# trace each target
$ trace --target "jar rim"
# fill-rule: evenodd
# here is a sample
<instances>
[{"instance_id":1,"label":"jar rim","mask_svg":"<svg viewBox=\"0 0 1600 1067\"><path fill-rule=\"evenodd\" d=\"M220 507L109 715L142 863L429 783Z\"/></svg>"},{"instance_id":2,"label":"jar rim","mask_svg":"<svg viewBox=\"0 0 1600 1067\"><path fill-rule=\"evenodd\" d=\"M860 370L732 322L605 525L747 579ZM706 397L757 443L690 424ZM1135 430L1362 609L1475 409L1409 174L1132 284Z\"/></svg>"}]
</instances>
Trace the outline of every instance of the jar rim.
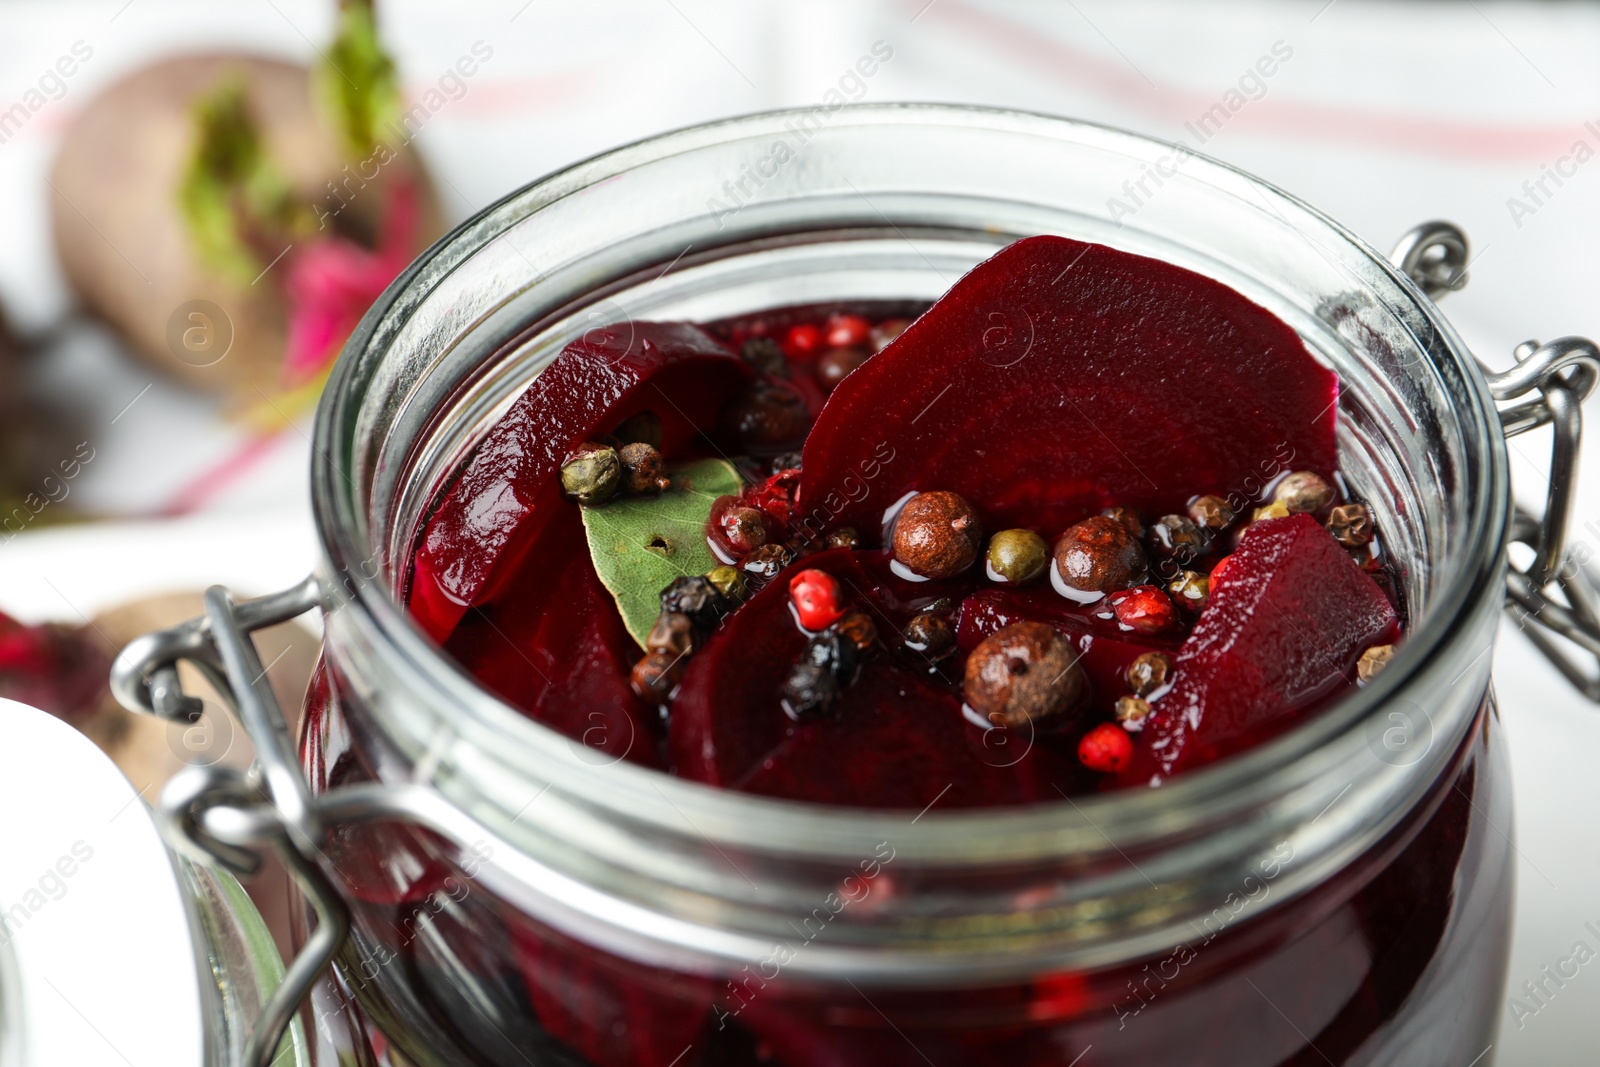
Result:
<instances>
[{"instance_id":1,"label":"jar rim","mask_svg":"<svg viewBox=\"0 0 1600 1067\"><path fill-rule=\"evenodd\" d=\"M407 665L407 680L489 731L513 730L516 743L558 781L582 775L596 803L645 822L678 829L686 818L709 840L781 855L836 856L892 827L899 852L933 860L967 855L976 840L996 859L1040 856L1075 838L1121 845L1183 836L1194 829L1195 813L1254 807L1293 794L1307 813L1327 795L1303 787L1351 764L1360 733L1392 703L1440 684L1439 652L1479 633L1499 609L1510 480L1493 401L1473 356L1421 291L1378 252L1334 220L1273 185L1184 146L1101 125L1018 110L959 105L899 103L846 105L835 113L831 127L899 125L992 128L1110 148L1138 157L1183 150L1192 176L1247 187L1293 226L1369 260L1418 311L1443 342L1429 357L1445 356L1473 402L1460 415L1485 447L1468 494L1471 514L1460 551L1420 626L1410 632L1394 659L1376 680L1276 739L1147 791L1132 790L1021 807L949 812L933 810L908 825L903 813L779 801L708 787L623 762L575 769L560 735L489 696L423 634L386 586L363 569L383 554L350 475L359 397L373 366L428 288L502 235L514 221L638 166L728 138L776 134L807 109L771 111L687 127L609 150L537 180L483 210L439 241L397 278L362 319L331 374L317 414L312 473L314 510L329 586L333 575L363 574L334 599L364 644ZM1413 778L1426 780L1430 762L1411 764Z\"/></svg>"}]
</instances>

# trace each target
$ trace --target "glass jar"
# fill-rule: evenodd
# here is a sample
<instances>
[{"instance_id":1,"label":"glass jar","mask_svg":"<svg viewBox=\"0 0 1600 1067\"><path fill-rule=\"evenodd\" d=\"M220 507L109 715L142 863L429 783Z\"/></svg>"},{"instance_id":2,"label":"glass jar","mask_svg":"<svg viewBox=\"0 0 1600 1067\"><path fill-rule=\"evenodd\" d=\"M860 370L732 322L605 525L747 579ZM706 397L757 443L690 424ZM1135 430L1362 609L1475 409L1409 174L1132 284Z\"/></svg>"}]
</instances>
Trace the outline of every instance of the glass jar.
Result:
<instances>
[{"instance_id":1,"label":"glass jar","mask_svg":"<svg viewBox=\"0 0 1600 1067\"><path fill-rule=\"evenodd\" d=\"M406 1059L417 1064L982 1064L1111 1064L1470 1063L1492 1043L1507 946L1511 887L1508 781L1489 677L1510 520L1506 455L1493 395L1467 350L1416 284L1339 225L1271 186L1176 146L1084 123L974 107L872 106L766 114L679 131L619 149L534 183L474 217L418 260L366 316L336 367L318 414L312 484L324 563L302 589L243 604L213 590L207 620L124 653L117 690L128 703L162 711L161 665L193 650L228 670L253 736L269 727L244 630L316 605L324 611L324 658L303 721L300 781L284 743L257 743L272 811L239 789L210 804L180 797L169 813L215 845L239 844L281 826L334 885L310 888L324 915L349 913L350 937L338 940L337 974ZM1288 322L1341 377L1341 469L1384 529L1411 616L1407 641L1377 680L1285 736L1155 789L1011 809L917 815L825 808L714 790L638 767L539 725L479 687L411 624L399 600L419 524L484 432L563 346L589 328L646 319L715 320L788 305L868 300L929 301L1007 242L1053 232L1168 260L1226 283Z\"/></svg>"}]
</instances>

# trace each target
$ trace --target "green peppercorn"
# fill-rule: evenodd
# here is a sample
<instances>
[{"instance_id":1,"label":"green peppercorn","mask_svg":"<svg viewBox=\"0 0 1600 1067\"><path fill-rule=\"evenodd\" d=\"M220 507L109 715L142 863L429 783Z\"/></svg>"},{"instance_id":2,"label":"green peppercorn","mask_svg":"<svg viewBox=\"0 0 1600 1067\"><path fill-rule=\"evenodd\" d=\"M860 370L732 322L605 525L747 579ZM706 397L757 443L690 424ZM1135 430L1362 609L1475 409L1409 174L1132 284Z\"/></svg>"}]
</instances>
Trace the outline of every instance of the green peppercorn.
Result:
<instances>
[{"instance_id":1,"label":"green peppercorn","mask_svg":"<svg viewBox=\"0 0 1600 1067\"><path fill-rule=\"evenodd\" d=\"M1319 511L1331 504L1337 493L1333 485L1316 473L1307 471L1298 471L1290 474L1279 483L1274 492L1274 501L1283 504L1290 513L1310 513Z\"/></svg>"},{"instance_id":2,"label":"green peppercorn","mask_svg":"<svg viewBox=\"0 0 1600 1067\"><path fill-rule=\"evenodd\" d=\"M724 565L712 569L706 576L713 586L731 603L737 604L745 599L748 589L744 576L737 568Z\"/></svg>"},{"instance_id":3,"label":"green peppercorn","mask_svg":"<svg viewBox=\"0 0 1600 1067\"><path fill-rule=\"evenodd\" d=\"M986 554L986 570L992 580L1015 584L1028 583L1043 574L1049 558L1048 547L1042 537L1028 529L1009 529L998 532L991 539Z\"/></svg>"},{"instance_id":4,"label":"green peppercorn","mask_svg":"<svg viewBox=\"0 0 1600 1067\"><path fill-rule=\"evenodd\" d=\"M1175 663L1171 656L1161 652L1152 651L1141 654L1129 666L1126 673L1127 683L1136 696L1144 697L1164 686L1170 681L1176 669Z\"/></svg>"},{"instance_id":5,"label":"green peppercorn","mask_svg":"<svg viewBox=\"0 0 1600 1067\"><path fill-rule=\"evenodd\" d=\"M1184 570L1178 577L1169 583L1168 590L1174 603L1191 612L1197 614L1203 610L1208 602L1210 581L1207 576L1191 570Z\"/></svg>"},{"instance_id":6,"label":"green peppercorn","mask_svg":"<svg viewBox=\"0 0 1600 1067\"><path fill-rule=\"evenodd\" d=\"M595 442L585 442L576 449L561 466L560 475L565 495L583 504L599 504L611 498L618 490L622 477L622 464L615 449Z\"/></svg>"}]
</instances>

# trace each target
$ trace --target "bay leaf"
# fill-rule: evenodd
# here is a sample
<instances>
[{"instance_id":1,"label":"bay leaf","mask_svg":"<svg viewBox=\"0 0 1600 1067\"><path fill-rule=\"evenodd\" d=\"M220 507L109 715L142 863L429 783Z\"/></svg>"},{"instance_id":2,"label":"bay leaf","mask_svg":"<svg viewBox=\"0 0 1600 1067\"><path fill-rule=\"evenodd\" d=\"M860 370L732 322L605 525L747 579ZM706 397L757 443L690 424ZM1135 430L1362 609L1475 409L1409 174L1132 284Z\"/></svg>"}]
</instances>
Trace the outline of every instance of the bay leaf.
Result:
<instances>
[{"instance_id":1,"label":"bay leaf","mask_svg":"<svg viewBox=\"0 0 1600 1067\"><path fill-rule=\"evenodd\" d=\"M598 577L615 599L626 628L642 647L660 611L660 592L678 577L704 574L720 564L706 543L705 528L713 502L721 495L736 495L743 486L736 468L722 459L706 459L667 468L674 487L657 496L617 497L603 504L581 507L588 545Z\"/></svg>"}]
</instances>

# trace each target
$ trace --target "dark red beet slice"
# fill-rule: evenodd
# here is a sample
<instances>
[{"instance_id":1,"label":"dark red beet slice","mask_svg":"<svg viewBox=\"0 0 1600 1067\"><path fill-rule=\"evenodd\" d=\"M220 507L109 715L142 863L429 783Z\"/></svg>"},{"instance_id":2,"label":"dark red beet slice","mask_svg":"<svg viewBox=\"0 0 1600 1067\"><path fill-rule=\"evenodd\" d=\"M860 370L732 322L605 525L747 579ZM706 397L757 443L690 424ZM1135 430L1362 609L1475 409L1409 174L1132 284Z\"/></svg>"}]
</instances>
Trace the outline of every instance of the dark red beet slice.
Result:
<instances>
[{"instance_id":1,"label":"dark red beet slice","mask_svg":"<svg viewBox=\"0 0 1600 1067\"><path fill-rule=\"evenodd\" d=\"M525 520L541 521L560 506L559 465L575 445L603 433L640 411L653 410L661 417L664 453L678 460L716 426L720 406L751 377L750 367L699 328L689 324L639 322L614 330L592 330L566 348L537 377L485 437L425 529L415 557L409 604L423 630L442 643L470 605L483 599L492 579L511 573L530 539Z\"/></svg>"},{"instance_id":2,"label":"dark red beet slice","mask_svg":"<svg viewBox=\"0 0 1600 1067\"><path fill-rule=\"evenodd\" d=\"M789 665L798 659L806 640L790 613L786 578L780 575L739 609L693 658L674 703L669 745L677 772L690 780L782 798L859 806L918 809L938 798L941 808L1023 803L1056 798L1051 782L1072 785L1079 771L1067 752L1021 736L990 735L965 720L955 690L883 653L865 663L858 681L844 690L832 719L796 726L782 710L779 691ZM873 613L892 643L891 616L859 598L880 589L861 562L878 566L880 554L836 549L803 558L801 565L829 572L860 607Z\"/></svg>"},{"instance_id":3,"label":"dark red beet slice","mask_svg":"<svg viewBox=\"0 0 1600 1067\"><path fill-rule=\"evenodd\" d=\"M551 1035L598 1067L669 1067L680 1062L685 1049L696 1043L710 1016L713 994L709 980L622 960L520 919L511 925L511 944L540 1022Z\"/></svg>"},{"instance_id":4,"label":"dark red beet slice","mask_svg":"<svg viewBox=\"0 0 1600 1067\"><path fill-rule=\"evenodd\" d=\"M1115 622L1099 619L1092 614L1097 605L1086 608L1068 603L1049 589L1025 590L988 590L974 594L961 603L956 637L963 652L968 652L986 637L1014 621L1044 622L1070 637L1083 656L1079 661L1092 683L1091 708L1100 712L1099 718L1106 719L1117 698L1129 692L1125 676L1129 665L1141 654L1154 650L1176 655L1179 640L1119 632Z\"/></svg>"},{"instance_id":5,"label":"dark red beet slice","mask_svg":"<svg viewBox=\"0 0 1600 1067\"><path fill-rule=\"evenodd\" d=\"M596 764L623 758L652 767L661 767L656 710L634 695L628 680L633 661L640 653L591 563L580 514L576 506L557 507L529 548L529 558L548 561L546 566L523 567L489 603L470 608L443 646L480 684L541 722L588 746L579 756Z\"/></svg>"},{"instance_id":6,"label":"dark red beet slice","mask_svg":"<svg viewBox=\"0 0 1600 1067\"><path fill-rule=\"evenodd\" d=\"M1334 431L1337 382L1285 323L1224 285L1172 264L1058 237L1042 236L1017 241L975 268L892 343L834 390L805 444L799 513L818 529L847 524L875 538L886 508L909 491L951 490L971 500L994 528L1020 525L1052 535L1104 506L1123 504L1154 514L1180 510L1194 493L1243 491L1285 465L1331 474L1337 461Z\"/></svg>"},{"instance_id":7,"label":"dark red beet slice","mask_svg":"<svg viewBox=\"0 0 1600 1067\"><path fill-rule=\"evenodd\" d=\"M1398 638L1398 618L1386 595L1319 523L1304 514L1251 524L1229 561L1226 577L1212 590L1209 603L1178 655L1178 670L1173 690L1158 700L1137 746L1134 763L1122 776L1123 783L1151 782L1251 745L1300 721L1308 709L1354 682L1354 665L1366 647Z\"/></svg>"}]
</instances>

